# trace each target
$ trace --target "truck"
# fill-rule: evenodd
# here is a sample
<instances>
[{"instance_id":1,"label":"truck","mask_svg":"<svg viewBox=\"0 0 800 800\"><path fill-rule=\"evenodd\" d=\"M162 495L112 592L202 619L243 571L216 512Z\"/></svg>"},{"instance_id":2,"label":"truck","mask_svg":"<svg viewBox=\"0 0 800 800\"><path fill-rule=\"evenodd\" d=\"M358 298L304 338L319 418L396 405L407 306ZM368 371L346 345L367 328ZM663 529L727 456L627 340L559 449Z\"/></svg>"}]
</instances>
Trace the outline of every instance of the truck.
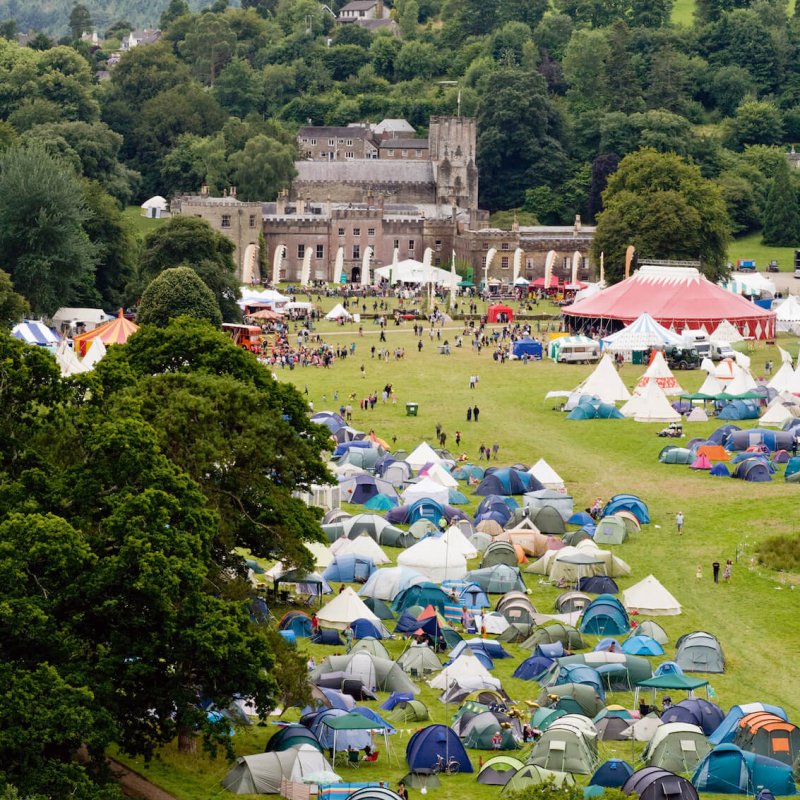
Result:
<instances>
[{"instance_id":1,"label":"truck","mask_svg":"<svg viewBox=\"0 0 800 800\"><path fill-rule=\"evenodd\" d=\"M680 345L669 345L664 348L664 356L670 368L684 370L700 368L701 358L696 348L692 346Z\"/></svg>"},{"instance_id":2,"label":"truck","mask_svg":"<svg viewBox=\"0 0 800 800\"><path fill-rule=\"evenodd\" d=\"M716 361L720 361L728 358L735 359L735 352L731 347L729 343L723 342L716 342L712 341L710 344L710 350L709 355L712 360Z\"/></svg>"},{"instance_id":3,"label":"truck","mask_svg":"<svg viewBox=\"0 0 800 800\"><path fill-rule=\"evenodd\" d=\"M710 356L711 344L708 333L703 329L687 329L682 332L682 346L692 348L697 351L698 355L702 358Z\"/></svg>"}]
</instances>

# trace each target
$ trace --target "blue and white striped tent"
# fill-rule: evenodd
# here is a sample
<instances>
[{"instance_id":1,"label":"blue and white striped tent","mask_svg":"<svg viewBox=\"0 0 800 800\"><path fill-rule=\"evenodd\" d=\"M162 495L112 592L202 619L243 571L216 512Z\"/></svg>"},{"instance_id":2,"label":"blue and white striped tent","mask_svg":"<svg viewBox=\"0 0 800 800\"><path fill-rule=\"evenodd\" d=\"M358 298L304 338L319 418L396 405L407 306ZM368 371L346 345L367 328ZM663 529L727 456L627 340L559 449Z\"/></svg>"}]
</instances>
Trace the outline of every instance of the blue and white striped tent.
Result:
<instances>
[{"instance_id":1,"label":"blue and white striped tent","mask_svg":"<svg viewBox=\"0 0 800 800\"><path fill-rule=\"evenodd\" d=\"M651 316L647 312L643 312L633 323L621 330L602 339L601 343L604 351L615 352L628 352L645 350L650 347L679 344L682 340L680 336L661 325Z\"/></svg>"},{"instance_id":2,"label":"blue and white striped tent","mask_svg":"<svg viewBox=\"0 0 800 800\"><path fill-rule=\"evenodd\" d=\"M55 346L59 343L60 337L52 330L46 326L43 322L31 320L27 320L14 326L11 332L12 336L28 344L43 346Z\"/></svg>"}]
</instances>

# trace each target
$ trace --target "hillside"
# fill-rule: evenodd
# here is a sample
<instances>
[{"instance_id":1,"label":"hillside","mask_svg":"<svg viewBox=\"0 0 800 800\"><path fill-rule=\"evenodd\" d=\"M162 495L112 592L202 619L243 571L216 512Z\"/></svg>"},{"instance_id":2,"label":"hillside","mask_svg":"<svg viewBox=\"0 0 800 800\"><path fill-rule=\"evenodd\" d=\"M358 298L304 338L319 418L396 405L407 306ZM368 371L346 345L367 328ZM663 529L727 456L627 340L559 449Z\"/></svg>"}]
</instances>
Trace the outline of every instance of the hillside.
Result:
<instances>
[{"instance_id":1,"label":"hillside","mask_svg":"<svg viewBox=\"0 0 800 800\"><path fill-rule=\"evenodd\" d=\"M60 37L67 33L69 15L74 5L74 0L0 0L0 21L15 19L19 32L42 31L53 36ZM158 26L160 16L168 4L168 0L84 0L84 4L90 11L96 30L101 33L116 21L125 20L138 28ZM188 0L191 8L197 10L210 4L205 0ZM240 4L235 0L228 5L235 7Z\"/></svg>"}]
</instances>

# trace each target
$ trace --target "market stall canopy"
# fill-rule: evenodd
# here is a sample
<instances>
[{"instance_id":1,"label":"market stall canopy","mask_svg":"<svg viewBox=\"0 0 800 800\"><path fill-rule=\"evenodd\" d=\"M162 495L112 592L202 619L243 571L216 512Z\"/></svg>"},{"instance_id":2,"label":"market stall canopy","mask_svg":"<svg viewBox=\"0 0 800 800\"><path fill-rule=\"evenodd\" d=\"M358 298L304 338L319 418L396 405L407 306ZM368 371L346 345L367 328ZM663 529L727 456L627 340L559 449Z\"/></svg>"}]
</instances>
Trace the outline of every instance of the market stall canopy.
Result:
<instances>
[{"instance_id":1,"label":"market stall canopy","mask_svg":"<svg viewBox=\"0 0 800 800\"><path fill-rule=\"evenodd\" d=\"M453 285L453 277L451 271L428 265L413 259L407 259L394 264L381 267L374 270L376 276L384 279L391 280L392 284L400 283L428 284L443 285L449 287ZM456 285L458 285L458 276L456 276Z\"/></svg>"}]
</instances>

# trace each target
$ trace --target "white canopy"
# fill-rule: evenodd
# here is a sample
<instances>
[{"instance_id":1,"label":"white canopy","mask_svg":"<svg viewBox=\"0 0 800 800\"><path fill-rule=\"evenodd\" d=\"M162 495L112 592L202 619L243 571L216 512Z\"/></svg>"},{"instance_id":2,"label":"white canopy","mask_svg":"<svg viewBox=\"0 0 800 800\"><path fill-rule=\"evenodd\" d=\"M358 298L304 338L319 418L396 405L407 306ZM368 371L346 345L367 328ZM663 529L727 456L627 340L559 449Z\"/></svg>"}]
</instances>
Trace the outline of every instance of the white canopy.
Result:
<instances>
[{"instance_id":1,"label":"white canopy","mask_svg":"<svg viewBox=\"0 0 800 800\"><path fill-rule=\"evenodd\" d=\"M545 488L552 489L556 491L563 491L565 487L564 481L552 467L541 457L527 472L539 480Z\"/></svg>"},{"instance_id":2,"label":"white canopy","mask_svg":"<svg viewBox=\"0 0 800 800\"><path fill-rule=\"evenodd\" d=\"M646 371L635 387L634 393L639 393L647 386L650 381L655 381L666 395L678 395L683 394L683 390L670 369L661 351L655 351L652 359Z\"/></svg>"},{"instance_id":3,"label":"white canopy","mask_svg":"<svg viewBox=\"0 0 800 800\"><path fill-rule=\"evenodd\" d=\"M677 344L681 341L680 337L663 326L645 311L633 323L621 330L603 339L603 349L612 352L628 352L644 350L650 347Z\"/></svg>"},{"instance_id":4,"label":"white canopy","mask_svg":"<svg viewBox=\"0 0 800 800\"><path fill-rule=\"evenodd\" d=\"M375 269L375 275L385 279L390 279L393 285L398 282L406 283L443 285L449 287L454 283L451 271L428 265L413 259L406 259L397 263ZM459 279L456 275L456 286Z\"/></svg>"},{"instance_id":5,"label":"white canopy","mask_svg":"<svg viewBox=\"0 0 800 800\"><path fill-rule=\"evenodd\" d=\"M354 591L351 587L347 586L343 590L317 612L317 617L321 626L341 630L345 630L352 621L361 618L365 618L378 625L382 625L379 619L366 605Z\"/></svg>"},{"instance_id":6,"label":"white canopy","mask_svg":"<svg viewBox=\"0 0 800 800\"><path fill-rule=\"evenodd\" d=\"M436 453L430 445L426 442L422 442L404 459L413 469L417 470L429 463L439 463L443 461Z\"/></svg>"},{"instance_id":7,"label":"white canopy","mask_svg":"<svg viewBox=\"0 0 800 800\"><path fill-rule=\"evenodd\" d=\"M681 605L667 589L652 574L622 592L622 601L626 610L638 610L640 614L653 616L660 615L677 615L681 613Z\"/></svg>"},{"instance_id":8,"label":"white canopy","mask_svg":"<svg viewBox=\"0 0 800 800\"><path fill-rule=\"evenodd\" d=\"M449 492L448 488L437 482L427 477L418 482L410 484L402 494L403 503L410 504L420 499L428 499L433 500L441 505L447 504L449 497Z\"/></svg>"},{"instance_id":9,"label":"white canopy","mask_svg":"<svg viewBox=\"0 0 800 800\"><path fill-rule=\"evenodd\" d=\"M778 331L788 331L793 323L800 322L800 298L794 295L789 295L775 310L777 322L776 327Z\"/></svg>"},{"instance_id":10,"label":"white canopy","mask_svg":"<svg viewBox=\"0 0 800 800\"><path fill-rule=\"evenodd\" d=\"M420 541L400 554L397 559L398 565L409 567L428 577L431 581L439 583L445 580L460 580L467 573L466 559L464 555L455 548L450 548L443 538L428 537Z\"/></svg>"},{"instance_id":11,"label":"white canopy","mask_svg":"<svg viewBox=\"0 0 800 800\"><path fill-rule=\"evenodd\" d=\"M590 376L576 388L575 393L596 396L603 402L610 403L629 400L631 395L622 381L610 356L606 352Z\"/></svg>"},{"instance_id":12,"label":"white canopy","mask_svg":"<svg viewBox=\"0 0 800 800\"><path fill-rule=\"evenodd\" d=\"M332 310L325 315L325 319L330 320L337 320L341 318L352 319L352 315L340 304L336 304Z\"/></svg>"},{"instance_id":13,"label":"white canopy","mask_svg":"<svg viewBox=\"0 0 800 800\"><path fill-rule=\"evenodd\" d=\"M240 290L240 298L236 303L242 308L249 305L261 304L266 305L272 305L282 307L291 300L289 297L282 295L279 291L271 289L266 289L259 291L250 288L242 287Z\"/></svg>"}]
</instances>

